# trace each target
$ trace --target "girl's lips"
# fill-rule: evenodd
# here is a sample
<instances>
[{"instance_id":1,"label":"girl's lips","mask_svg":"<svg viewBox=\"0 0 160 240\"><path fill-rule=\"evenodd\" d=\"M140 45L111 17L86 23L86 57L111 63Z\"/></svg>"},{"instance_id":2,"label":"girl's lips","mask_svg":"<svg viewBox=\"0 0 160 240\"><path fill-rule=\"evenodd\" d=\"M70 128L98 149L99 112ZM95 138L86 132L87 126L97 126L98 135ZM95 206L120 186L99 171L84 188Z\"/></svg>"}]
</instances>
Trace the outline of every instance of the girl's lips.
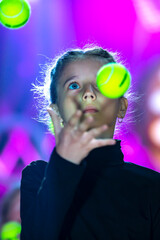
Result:
<instances>
[{"instance_id":1,"label":"girl's lips","mask_svg":"<svg viewBox=\"0 0 160 240\"><path fill-rule=\"evenodd\" d=\"M92 113L99 112L95 109L86 109L88 110L84 110L83 113Z\"/></svg>"}]
</instances>

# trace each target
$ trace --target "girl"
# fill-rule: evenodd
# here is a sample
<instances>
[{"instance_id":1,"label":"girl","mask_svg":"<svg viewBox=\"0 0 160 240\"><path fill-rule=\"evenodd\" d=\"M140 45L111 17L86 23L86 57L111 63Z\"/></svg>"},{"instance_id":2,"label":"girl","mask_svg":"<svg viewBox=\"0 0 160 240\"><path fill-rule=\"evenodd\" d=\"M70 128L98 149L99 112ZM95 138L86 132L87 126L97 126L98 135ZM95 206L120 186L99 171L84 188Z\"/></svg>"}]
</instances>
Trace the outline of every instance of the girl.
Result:
<instances>
[{"instance_id":1,"label":"girl","mask_svg":"<svg viewBox=\"0 0 160 240\"><path fill-rule=\"evenodd\" d=\"M117 119L124 119L128 105L128 100L123 96L117 99L111 99L107 98L100 93L96 85L96 75L98 70L105 64L112 62L116 62L114 56L110 53L103 49L95 47L95 48L79 50L72 50L65 53L54 63L50 72L50 93L51 103L48 112L50 114L54 127L56 146L51 155L49 162L39 161L33 162L23 170L21 184L21 215L22 225L21 240L50 240L65 239L80 240L84 239L89 240L117 240L121 239L126 240L160 240L160 175L152 170L129 163L124 162L120 144L121 140L113 139L114 132ZM36 91L41 90L45 91L42 86L35 88Z\"/></svg>"}]
</instances>

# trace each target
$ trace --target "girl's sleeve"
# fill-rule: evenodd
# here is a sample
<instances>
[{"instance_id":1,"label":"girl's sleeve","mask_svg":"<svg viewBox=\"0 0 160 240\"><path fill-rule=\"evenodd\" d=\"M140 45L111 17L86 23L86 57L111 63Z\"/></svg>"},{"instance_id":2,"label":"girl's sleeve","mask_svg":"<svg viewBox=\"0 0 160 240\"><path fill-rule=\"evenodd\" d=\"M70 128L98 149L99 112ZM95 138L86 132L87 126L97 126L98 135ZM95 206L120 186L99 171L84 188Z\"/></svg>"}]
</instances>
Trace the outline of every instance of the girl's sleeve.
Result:
<instances>
[{"instance_id":1,"label":"girl's sleeve","mask_svg":"<svg viewBox=\"0 0 160 240\"><path fill-rule=\"evenodd\" d=\"M59 236L62 225L66 214L68 210L71 205L77 186L86 168L86 164L84 160L79 166L64 159L57 153L55 148L52 153L49 163L43 161L39 161L33 162L23 170L22 174L21 187L21 209L20 209L22 225L21 240L30 240L28 239L37 240L57 240Z\"/></svg>"}]
</instances>

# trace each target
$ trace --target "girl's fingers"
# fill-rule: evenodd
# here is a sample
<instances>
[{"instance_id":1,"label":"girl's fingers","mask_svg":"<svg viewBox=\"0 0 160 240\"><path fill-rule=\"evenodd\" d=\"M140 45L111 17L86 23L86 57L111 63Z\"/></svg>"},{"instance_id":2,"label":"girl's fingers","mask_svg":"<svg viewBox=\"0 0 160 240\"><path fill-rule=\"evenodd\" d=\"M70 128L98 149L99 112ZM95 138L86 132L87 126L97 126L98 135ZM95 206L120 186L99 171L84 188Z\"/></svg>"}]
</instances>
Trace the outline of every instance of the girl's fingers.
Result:
<instances>
[{"instance_id":1,"label":"girl's fingers","mask_svg":"<svg viewBox=\"0 0 160 240\"><path fill-rule=\"evenodd\" d=\"M84 143L88 143L90 146L90 150L93 150L91 149L96 148L102 146L108 145L112 145L116 143L116 140L110 138L106 139L96 139L96 137L109 128L108 127L107 125L106 125L105 125L95 128L92 129L87 132L86 131L83 135Z\"/></svg>"},{"instance_id":2,"label":"girl's fingers","mask_svg":"<svg viewBox=\"0 0 160 240\"><path fill-rule=\"evenodd\" d=\"M104 146L111 145L115 145L116 144L116 140L112 139L92 139L90 142L90 147L91 151L92 149Z\"/></svg>"},{"instance_id":3,"label":"girl's fingers","mask_svg":"<svg viewBox=\"0 0 160 240\"><path fill-rule=\"evenodd\" d=\"M87 117L80 125L79 124L78 130L82 132L88 131L87 130L88 128L93 120L94 120L92 116Z\"/></svg>"},{"instance_id":4,"label":"girl's fingers","mask_svg":"<svg viewBox=\"0 0 160 240\"><path fill-rule=\"evenodd\" d=\"M82 112L81 110L77 110L73 115L73 117L72 115L69 121L68 120L67 126L70 130L71 127L73 130L73 128L77 128L79 120L81 116Z\"/></svg>"},{"instance_id":5,"label":"girl's fingers","mask_svg":"<svg viewBox=\"0 0 160 240\"><path fill-rule=\"evenodd\" d=\"M47 108L47 110L50 116L54 126L54 130L56 139L57 139L59 134L62 129L60 122L60 120L56 112L51 108Z\"/></svg>"},{"instance_id":6,"label":"girl's fingers","mask_svg":"<svg viewBox=\"0 0 160 240\"><path fill-rule=\"evenodd\" d=\"M88 128L89 127L91 122L94 120L92 116L87 117L84 121L79 124L79 121L82 114L82 111L81 110L77 110L73 115L68 122L69 129L70 128L71 128L75 130L75 129L81 132L85 132Z\"/></svg>"},{"instance_id":7,"label":"girl's fingers","mask_svg":"<svg viewBox=\"0 0 160 240\"><path fill-rule=\"evenodd\" d=\"M88 140L92 140L91 139L96 137L109 128L108 127L107 125L102 125L102 126L95 128L92 129L88 131L89 135L88 134L89 138Z\"/></svg>"}]
</instances>

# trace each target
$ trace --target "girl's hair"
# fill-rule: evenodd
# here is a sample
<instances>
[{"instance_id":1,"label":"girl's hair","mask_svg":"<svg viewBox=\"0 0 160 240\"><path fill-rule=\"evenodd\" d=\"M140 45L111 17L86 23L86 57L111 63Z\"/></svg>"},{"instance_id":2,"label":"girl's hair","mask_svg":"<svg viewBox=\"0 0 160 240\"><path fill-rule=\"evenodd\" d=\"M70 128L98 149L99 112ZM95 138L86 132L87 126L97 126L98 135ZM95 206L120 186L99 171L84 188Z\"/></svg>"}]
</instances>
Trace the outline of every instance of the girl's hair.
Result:
<instances>
[{"instance_id":1,"label":"girl's hair","mask_svg":"<svg viewBox=\"0 0 160 240\"><path fill-rule=\"evenodd\" d=\"M81 49L70 49L61 54L54 59L49 59L44 65L40 65L41 69L42 69L41 74L41 78L43 79L43 83L37 80L37 84L32 84L33 88L31 89L34 93L37 100L37 106L39 109L39 116L38 121L45 123L48 127L50 124L50 118L46 109L51 103L57 104L57 86L58 80L63 70L68 63L83 59L89 58L93 58L98 59L104 63L104 64L113 62L118 63L124 64L120 59L118 52L112 52L104 49L100 47L94 46L88 47L88 46ZM130 115L133 114L132 105L132 101L138 101L139 99L132 91L132 81L131 84L130 89L122 96L127 98L129 102L127 113L125 117L126 121L119 124L117 120L115 128L115 134L119 134L121 129L120 126L125 125L126 122L130 123L133 122Z\"/></svg>"}]
</instances>

